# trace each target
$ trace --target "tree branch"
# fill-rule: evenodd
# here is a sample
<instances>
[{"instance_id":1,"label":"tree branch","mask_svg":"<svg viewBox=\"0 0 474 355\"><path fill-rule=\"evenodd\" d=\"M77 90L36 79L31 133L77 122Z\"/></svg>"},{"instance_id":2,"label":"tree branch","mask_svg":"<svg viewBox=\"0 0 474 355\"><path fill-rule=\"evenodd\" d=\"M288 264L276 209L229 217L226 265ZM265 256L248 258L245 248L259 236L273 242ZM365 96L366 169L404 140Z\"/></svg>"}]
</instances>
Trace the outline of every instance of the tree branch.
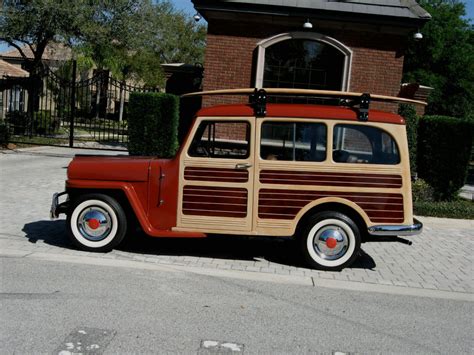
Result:
<instances>
[{"instance_id":1,"label":"tree branch","mask_svg":"<svg viewBox=\"0 0 474 355\"><path fill-rule=\"evenodd\" d=\"M27 41L23 40L17 40L19 41L27 45L28 45L28 46L30 49L33 55L35 54L35 50L31 43Z\"/></svg>"},{"instance_id":2,"label":"tree branch","mask_svg":"<svg viewBox=\"0 0 474 355\"><path fill-rule=\"evenodd\" d=\"M9 44L11 46L17 49L22 57L23 57L23 59L27 60L29 59L21 48L20 46L19 46L10 39L6 38L0 38L0 40L5 42ZM34 52L33 53L34 55Z\"/></svg>"}]
</instances>

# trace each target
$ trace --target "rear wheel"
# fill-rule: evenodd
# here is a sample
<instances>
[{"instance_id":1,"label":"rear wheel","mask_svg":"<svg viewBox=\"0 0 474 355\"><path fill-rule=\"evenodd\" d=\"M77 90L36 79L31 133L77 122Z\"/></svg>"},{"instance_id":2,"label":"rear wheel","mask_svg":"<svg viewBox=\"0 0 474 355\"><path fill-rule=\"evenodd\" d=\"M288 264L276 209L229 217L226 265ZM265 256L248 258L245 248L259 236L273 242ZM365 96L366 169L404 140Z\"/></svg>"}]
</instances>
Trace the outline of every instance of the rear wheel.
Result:
<instances>
[{"instance_id":1,"label":"rear wheel","mask_svg":"<svg viewBox=\"0 0 474 355\"><path fill-rule=\"evenodd\" d=\"M349 265L357 258L360 248L360 233L356 224L348 217L340 212L319 212L308 220L301 234L301 245L303 254L310 267L326 270L340 270Z\"/></svg>"},{"instance_id":2,"label":"rear wheel","mask_svg":"<svg viewBox=\"0 0 474 355\"><path fill-rule=\"evenodd\" d=\"M101 252L110 251L120 243L125 236L127 229L127 219L123 209L115 199L109 196L102 194L89 194L81 197L75 201L67 219L67 227L69 236L74 245L83 250Z\"/></svg>"}]
</instances>

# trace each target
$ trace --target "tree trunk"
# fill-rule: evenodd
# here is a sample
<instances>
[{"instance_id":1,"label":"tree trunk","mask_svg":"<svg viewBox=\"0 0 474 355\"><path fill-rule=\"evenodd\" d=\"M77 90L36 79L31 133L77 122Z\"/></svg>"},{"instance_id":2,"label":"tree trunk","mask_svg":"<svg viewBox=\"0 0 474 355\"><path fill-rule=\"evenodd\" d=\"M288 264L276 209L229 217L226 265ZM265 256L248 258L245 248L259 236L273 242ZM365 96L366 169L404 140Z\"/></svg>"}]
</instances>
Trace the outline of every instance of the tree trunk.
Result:
<instances>
[{"instance_id":1,"label":"tree trunk","mask_svg":"<svg viewBox=\"0 0 474 355\"><path fill-rule=\"evenodd\" d=\"M29 70L30 83L27 88L28 98L27 113L29 122L28 123L28 129L30 137L33 135L34 125L35 112L37 107L37 102L39 102L39 97L41 88L43 84L42 80L43 66L42 61L42 57L49 40L45 40L37 44L36 49L33 53L34 55L33 61L30 62L26 61L27 67L28 72Z\"/></svg>"}]
</instances>

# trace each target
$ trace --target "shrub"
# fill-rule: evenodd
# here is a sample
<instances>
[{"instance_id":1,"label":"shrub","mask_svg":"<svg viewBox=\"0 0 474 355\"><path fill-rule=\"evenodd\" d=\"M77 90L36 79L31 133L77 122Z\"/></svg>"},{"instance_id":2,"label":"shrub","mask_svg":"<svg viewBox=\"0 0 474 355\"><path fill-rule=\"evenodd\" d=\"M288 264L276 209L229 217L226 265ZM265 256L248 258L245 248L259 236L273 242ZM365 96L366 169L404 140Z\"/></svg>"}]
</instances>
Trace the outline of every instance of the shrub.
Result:
<instances>
[{"instance_id":1,"label":"shrub","mask_svg":"<svg viewBox=\"0 0 474 355\"><path fill-rule=\"evenodd\" d=\"M412 183L412 190L413 202L429 202L434 200L433 197L433 189L427 182L422 179L418 179Z\"/></svg>"},{"instance_id":2,"label":"shrub","mask_svg":"<svg viewBox=\"0 0 474 355\"><path fill-rule=\"evenodd\" d=\"M179 101L178 97L174 95L161 93L131 93L129 103L128 122L129 140L128 147L130 155L143 155L165 157L170 157L174 156L178 148L178 141Z\"/></svg>"},{"instance_id":3,"label":"shrub","mask_svg":"<svg viewBox=\"0 0 474 355\"><path fill-rule=\"evenodd\" d=\"M423 201L414 203L414 212L416 215L425 216L442 217L449 218L470 219L474 219L474 202L465 200L455 200L457 201L443 202L429 202Z\"/></svg>"},{"instance_id":4,"label":"shrub","mask_svg":"<svg viewBox=\"0 0 474 355\"><path fill-rule=\"evenodd\" d=\"M418 175L433 187L434 197L437 200L451 200L455 197L457 192L463 185L465 181L467 172L467 168L471 151L474 126L472 122L444 116L425 116L420 120L418 140Z\"/></svg>"},{"instance_id":5,"label":"shrub","mask_svg":"<svg viewBox=\"0 0 474 355\"><path fill-rule=\"evenodd\" d=\"M39 111L34 113L34 124L35 132L39 134L51 134L57 132L59 129L60 124L58 119L52 118L51 111Z\"/></svg>"},{"instance_id":6,"label":"shrub","mask_svg":"<svg viewBox=\"0 0 474 355\"><path fill-rule=\"evenodd\" d=\"M9 129L6 123L2 122L0 122L0 146L2 146L6 145L9 141Z\"/></svg>"},{"instance_id":7,"label":"shrub","mask_svg":"<svg viewBox=\"0 0 474 355\"><path fill-rule=\"evenodd\" d=\"M413 105L401 104L399 110L399 114L405 119L409 152L410 164L411 175L416 177L417 173L417 140L418 132L419 118Z\"/></svg>"},{"instance_id":8,"label":"shrub","mask_svg":"<svg viewBox=\"0 0 474 355\"><path fill-rule=\"evenodd\" d=\"M22 135L26 133L30 126L30 122L31 122L28 116L27 112L19 111L11 111L6 114L6 122L9 126L13 128L13 134L20 135Z\"/></svg>"}]
</instances>

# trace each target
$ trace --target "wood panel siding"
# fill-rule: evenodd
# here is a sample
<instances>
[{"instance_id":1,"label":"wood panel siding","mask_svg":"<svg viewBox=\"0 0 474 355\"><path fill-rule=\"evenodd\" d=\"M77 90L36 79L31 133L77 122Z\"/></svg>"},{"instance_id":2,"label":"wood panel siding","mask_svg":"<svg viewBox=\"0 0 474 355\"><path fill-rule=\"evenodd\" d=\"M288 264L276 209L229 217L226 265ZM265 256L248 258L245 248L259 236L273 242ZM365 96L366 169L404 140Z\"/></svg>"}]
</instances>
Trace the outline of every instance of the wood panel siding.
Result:
<instances>
[{"instance_id":1,"label":"wood panel siding","mask_svg":"<svg viewBox=\"0 0 474 355\"><path fill-rule=\"evenodd\" d=\"M258 200L259 205L258 210L258 217L264 219L284 219L289 220L294 219L301 209L308 204L318 199L329 197L346 199L355 203L366 212L370 220L374 223L400 223L404 221L403 194L394 193L347 192L323 191L276 189L260 189Z\"/></svg>"},{"instance_id":2,"label":"wood panel siding","mask_svg":"<svg viewBox=\"0 0 474 355\"><path fill-rule=\"evenodd\" d=\"M193 167L186 167L184 173L184 179L190 181L198 181L221 182L244 183L248 182L249 178L249 174L247 170L241 170L221 168L215 168Z\"/></svg>"},{"instance_id":3,"label":"wood panel siding","mask_svg":"<svg viewBox=\"0 0 474 355\"><path fill-rule=\"evenodd\" d=\"M183 193L183 201L182 210L184 215L212 216L223 217L245 218L247 215L247 208L248 194L245 188L210 187L204 186L185 186Z\"/></svg>"},{"instance_id":4,"label":"wood panel siding","mask_svg":"<svg viewBox=\"0 0 474 355\"><path fill-rule=\"evenodd\" d=\"M260 183L265 184L304 185L333 186L356 187L391 188L402 188L402 177L399 175L375 174L345 173L314 172L300 171L286 171L262 170L260 173Z\"/></svg>"}]
</instances>

